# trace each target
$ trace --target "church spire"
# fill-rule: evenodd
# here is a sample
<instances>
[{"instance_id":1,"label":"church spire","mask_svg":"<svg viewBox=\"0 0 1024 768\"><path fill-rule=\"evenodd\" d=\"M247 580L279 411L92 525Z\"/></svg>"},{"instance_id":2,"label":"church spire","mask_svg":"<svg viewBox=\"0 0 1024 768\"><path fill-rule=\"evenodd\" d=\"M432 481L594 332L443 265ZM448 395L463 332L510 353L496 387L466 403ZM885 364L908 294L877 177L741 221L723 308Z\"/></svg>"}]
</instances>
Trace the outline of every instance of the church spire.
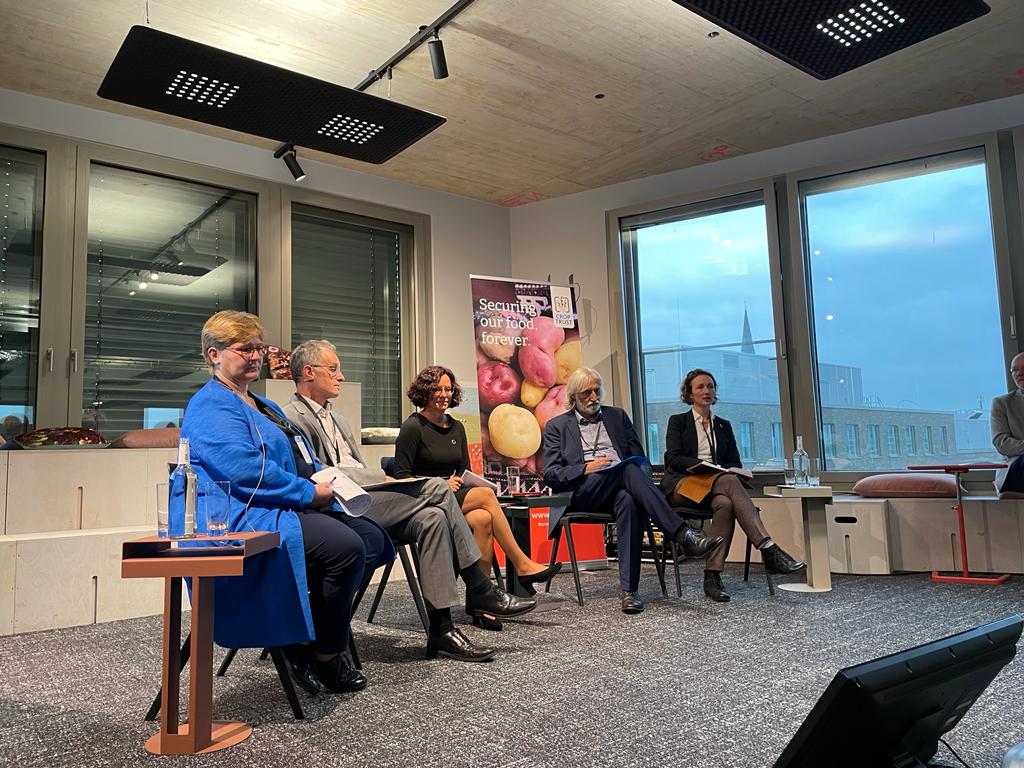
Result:
<instances>
[{"instance_id":1,"label":"church spire","mask_svg":"<svg viewBox=\"0 0 1024 768\"><path fill-rule=\"evenodd\" d=\"M747 311L746 303L744 307L742 337L741 348L741 352L748 354L755 354L754 344Z\"/></svg>"}]
</instances>

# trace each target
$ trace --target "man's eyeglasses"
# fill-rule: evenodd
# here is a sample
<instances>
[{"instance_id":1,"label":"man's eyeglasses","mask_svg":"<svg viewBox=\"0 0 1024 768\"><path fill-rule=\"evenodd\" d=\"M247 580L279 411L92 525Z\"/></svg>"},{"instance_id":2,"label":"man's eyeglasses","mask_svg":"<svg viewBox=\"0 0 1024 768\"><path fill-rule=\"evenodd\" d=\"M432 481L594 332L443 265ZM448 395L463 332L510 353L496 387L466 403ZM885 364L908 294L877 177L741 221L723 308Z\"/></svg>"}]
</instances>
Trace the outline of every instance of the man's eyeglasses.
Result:
<instances>
[{"instance_id":1,"label":"man's eyeglasses","mask_svg":"<svg viewBox=\"0 0 1024 768\"><path fill-rule=\"evenodd\" d=\"M582 390L578 393L580 396L586 398L592 395L600 397L602 390L601 386L596 388L590 388Z\"/></svg>"},{"instance_id":2,"label":"man's eyeglasses","mask_svg":"<svg viewBox=\"0 0 1024 768\"><path fill-rule=\"evenodd\" d=\"M336 365L314 364L310 364L310 367L318 368L326 368L331 375L335 375L339 372L340 368Z\"/></svg>"},{"instance_id":3,"label":"man's eyeglasses","mask_svg":"<svg viewBox=\"0 0 1024 768\"><path fill-rule=\"evenodd\" d=\"M244 358L251 358L265 355L268 349L268 345L248 345L241 347L227 347L227 349L234 352Z\"/></svg>"}]
</instances>

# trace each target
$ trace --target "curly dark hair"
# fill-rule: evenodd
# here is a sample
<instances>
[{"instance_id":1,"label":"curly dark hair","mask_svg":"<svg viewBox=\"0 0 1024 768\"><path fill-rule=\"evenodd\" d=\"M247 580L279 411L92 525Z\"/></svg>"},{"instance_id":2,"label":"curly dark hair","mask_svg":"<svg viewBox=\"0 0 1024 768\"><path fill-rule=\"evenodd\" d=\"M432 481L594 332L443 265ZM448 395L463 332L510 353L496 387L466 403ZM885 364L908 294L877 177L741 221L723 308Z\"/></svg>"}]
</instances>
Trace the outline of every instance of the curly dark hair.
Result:
<instances>
[{"instance_id":1,"label":"curly dark hair","mask_svg":"<svg viewBox=\"0 0 1024 768\"><path fill-rule=\"evenodd\" d=\"M437 390L441 378L446 375L449 377L453 391L450 400L450 407L457 407L461 401L462 391L452 370L444 366L435 365L422 369L407 390L407 397L416 407L423 408L429 403L431 395Z\"/></svg>"},{"instance_id":2,"label":"curly dark hair","mask_svg":"<svg viewBox=\"0 0 1024 768\"><path fill-rule=\"evenodd\" d=\"M680 399L685 403L693 405L692 388L692 382L699 376L703 375L711 378L716 390L716 395L714 403L717 403L717 390L718 388L717 381L712 373L703 369L695 368L687 373L681 384L680 391Z\"/></svg>"}]
</instances>

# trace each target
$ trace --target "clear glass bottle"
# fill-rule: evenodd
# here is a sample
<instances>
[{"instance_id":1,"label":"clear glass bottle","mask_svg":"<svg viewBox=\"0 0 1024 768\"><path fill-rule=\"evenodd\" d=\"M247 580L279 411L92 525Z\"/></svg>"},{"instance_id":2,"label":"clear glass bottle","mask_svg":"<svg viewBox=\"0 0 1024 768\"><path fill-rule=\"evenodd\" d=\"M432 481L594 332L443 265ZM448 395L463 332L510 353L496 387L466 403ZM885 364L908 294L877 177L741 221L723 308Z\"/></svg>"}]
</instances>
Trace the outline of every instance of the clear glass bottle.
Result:
<instances>
[{"instance_id":1,"label":"clear glass bottle","mask_svg":"<svg viewBox=\"0 0 1024 768\"><path fill-rule=\"evenodd\" d=\"M196 525L198 494L198 483L197 476L190 464L189 438L179 438L177 464L170 477L172 498L179 493L183 495L184 503L184 510L183 529L178 535L184 538L192 538L196 536Z\"/></svg>"},{"instance_id":2,"label":"clear glass bottle","mask_svg":"<svg viewBox=\"0 0 1024 768\"><path fill-rule=\"evenodd\" d=\"M792 457L795 474L795 486L808 486L808 455L803 447L803 437L798 435L796 438L796 450Z\"/></svg>"}]
</instances>

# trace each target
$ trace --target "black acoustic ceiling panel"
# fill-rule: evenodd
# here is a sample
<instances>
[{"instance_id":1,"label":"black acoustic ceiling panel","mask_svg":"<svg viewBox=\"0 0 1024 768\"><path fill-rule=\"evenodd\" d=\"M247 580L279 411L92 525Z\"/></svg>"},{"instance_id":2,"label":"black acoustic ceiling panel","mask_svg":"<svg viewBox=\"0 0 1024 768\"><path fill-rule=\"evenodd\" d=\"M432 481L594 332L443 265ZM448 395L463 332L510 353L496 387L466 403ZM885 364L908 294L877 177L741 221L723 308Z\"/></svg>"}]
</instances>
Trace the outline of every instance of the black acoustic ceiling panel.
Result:
<instances>
[{"instance_id":1,"label":"black acoustic ceiling panel","mask_svg":"<svg viewBox=\"0 0 1024 768\"><path fill-rule=\"evenodd\" d=\"M981 0L674 0L680 5L702 16L794 66L820 79L829 79L989 13L990 7Z\"/></svg>"},{"instance_id":2,"label":"black acoustic ceiling panel","mask_svg":"<svg viewBox=\"0 0 1024 768\"><path fill-rule=\"evenodd\" d=\"M129 32L97 93L100 97L238 131L371 163L384 163L444 123L443 117L155 30L145 26L134 26Z\"/></svg>"}]
</instances>

